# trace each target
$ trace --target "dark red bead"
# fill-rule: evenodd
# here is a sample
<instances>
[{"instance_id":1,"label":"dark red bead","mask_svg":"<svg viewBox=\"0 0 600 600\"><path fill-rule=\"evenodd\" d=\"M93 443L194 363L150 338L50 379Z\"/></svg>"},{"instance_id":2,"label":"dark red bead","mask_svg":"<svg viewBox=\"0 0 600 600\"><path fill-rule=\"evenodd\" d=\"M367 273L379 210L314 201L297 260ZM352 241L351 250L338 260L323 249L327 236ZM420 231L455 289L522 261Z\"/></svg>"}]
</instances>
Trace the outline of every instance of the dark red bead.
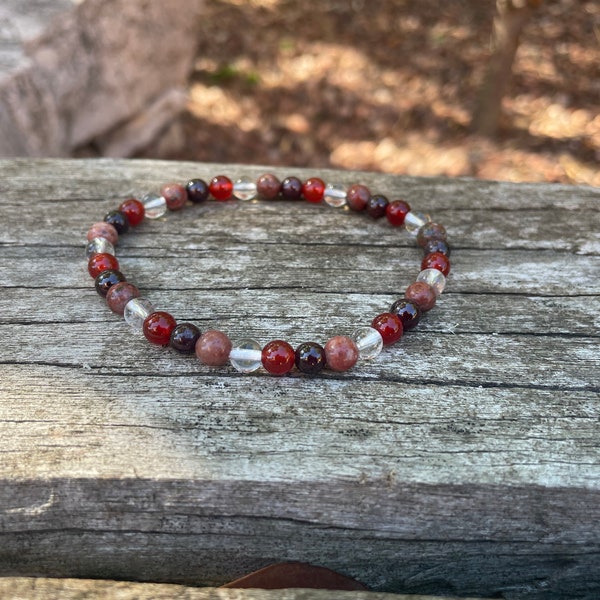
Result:
<instances>
[{"instance_id":1,"label":"dark red bead","mask_svg":"<svg viewBox=\"0 0 600 600\"><path fill-rule=\"evenodd\" d=\"M448 275L450 271L450 262L448 257L440 252L434 252L427 255L423 258L421 265L422 270L430 268L436 269L442 272L444 276Z\"/></svg>"},{"instance_id":2,"label":"dark red bead","mask_svg":"<svg viewBox=\"0 0 600 600\"><path fill-rule=\"evenodd\" d=\"M369 200L371 196L369 189L365 186L361 184L353 184L347 191L346 200L349 208L354 211L361 211L366 209Z\"/></svg>"},{"instance_id":3,"label":"dark red bead","mask_svg":"<svg viewBox=\"0 0 600 600\"><path fill-rule=\"evenodd\" d=\"M317 374L325 367L326 363L325 353L323 347L317 343L313 342L306 342L301 344L296 348L295 355L295 363L297 368L302 372L308 374Z\"/></svg>"},{"instance_id":4,"label":"dark red bead","mask_svg":"<svg viewBox=\"0 0 600 600\"><path fill-rule=\"evenodd\" d=\"M209 195L209 189L208 185L204 180L196 178L197 179L191 179L186 185L186 189L188 196L189 200L193 203L200 203L206 201Z\"/></svg>"},{"instance_id":5,"label":"dark red bead","mask_svg":"<svg viewBox=\"0 0 600 600\"><path fill-rule=\"evenodd\" d=\"M223 175L219 175L212 178L209 184L209 190L211 195L218 201L224 201L232 197L233 189L233 183L229 178Z\"/></svg>"},{"instance_id":6,"label":"dark red bead","mask_svg":"<svg viewBox=\"0 0 600 600\"><path fill-rule=\"evenodd\" d=\"M145 320L143 326L143 333L147 340L154 344L165 346L169 344L171 335L177 324L174 318L169 313L162 311L158 311L150 314Z\"/></svg>"},{"instance_id":7,"label":"dark red bead","mask_svg":"<svg viewBox=\"0 0 600 600\"><path fill-rule=\"evenodd\" d=\"M257 179L257 194L261 197L269 200L277 198L279 196L281 188L281 182L276 176L270 173L265 173Z\"/></svg>"},{"instance_id":8,"label":"dark red bead","mask_svg":"<svg viewBox=\"0 0 600 600\"><path fill-rule=\"evenodd\" d=\"M301 198L302 194L302 184L301 180L293 176L289 176L291 177L287 177L282 181L280 193L283 198L289 200L297 200Z\"/></svg>"},{"instance_id":9,"label":"dark red bead","mask_svg":"<svg viewBox=\"0 0 600 600\"><path fill-rule=\"evenodd\" d=\"M126 215L130 226L134 227L138 225L143 221L145 214L145 208L141 201L134 198L130 198L122 202L119 207L119 210Z\"/></svg>"},{"instance_id":10,"label":"dark red bead","mask_svg":"<svg viewBox=\"0 0 600 600\"><path fill-rule=\"evenodd\" d=\"M117 284L120 282L125 281L125 277L120 271L111 269L101 272L95 279L95 287L98 294L105 297L112 286Z\"/></svg>"},{"instance_id":11,"label":"dark red bead","mask_svg":"<svg viewBox=\"0 0 600 600\"><path fill-rule=\"evenodd\" d=\"M429 239L423 248L425 255L437 252L441 253L449 257L451 253L451 250L449 246L447 241L440 239Z\"/></svg>"},{"instance_id":12,"label":"dark red bead","mask_svg":"<svg viewBox=\"0 0 600 600\"><path fill-rule=\"evenodd\" d=\"M377 219L382 217L386 215L386 209L389 204L389 200L386 196L379 194L371 196L368 202L366 208L366 212L373 218Z\"/></svg>"},{"instance_id":13,"label":"dark red bead","mask_svg":"<svg viewBox=\"0 0 600 600\"><path fill-rule=\"evenodd\" d=\"M389 312L380 314L373 319L371 326L381 333L384 345L389 345L394 343L400 339L403 333L403 326L401 318L396 314Z\"/></svg>"},{"instance_id":14,"label":"dark red bead","mask_svg":"<svg viewBox=\"0 0 600 600\"><path fill-rule=\"evenodd\" d=\"M282 340L273 340L265 345L262 350L262 362L263 366L270 374L277 375L282 375L287 373L293 368L295 361L295 354L294 350L290 344Z\"/></svg>"},{"instance_id":15,"label":"dark red bead","mask_svg":"<svg viewBox=\"0 0 600 600\"><path fill-rule=\"evenodd\" d=\"M194 325L190 323L181 323L176 325L176 326L171 333L169 343L172 348L181 353L188 354L194 353L197 340L200 336L200 330Z\"/></svg>"},{"instance_id":16,"label":"dark red bead","mask_svg":"<svg viewBox=\"0 0 600 600\"><path fill-rule=\"evenodd\" d=\"M110 269L115 270L119 270L119 264L117 258L111 254L105 253L99 253L92 255L88 262L88 271L91 277L95 279L102 272Z\"/></svg>"},{"instance_id":17,"label":"dark red bead","mask_svg":"<svg viewBox=\"0 0 600 600\"><path fill-rule=\"evenodd\" d=\"M113 225L119 234L119 235L127 233L129 226L129 222L127 217L124 213L119 210L113 210L106 214L103 220L107 223Z\"/></svg>"},{"instance_id":18,"label":"dark red bead","mask_svg":"<svg viewBox=\"0 0 600 600\"><path fill-rule=\"evenodd\" d=\"M421 317L421 312L417 304L413 303L405 298L396 301L390 308L390 312L398 315L402 321L404 331L407 331L417 326Z\"/></svg>"},{"instance_id":19,"label":"dark red bead","mask_svg":"<svg viewBox=\"0 0 600 600\"><path fill-rule=\"evenodd\" d=\"M172 211L181 210L186 204L188 197L186 188L180 184L176 183L167 183L161 187L160 193L165 198L168 209Z\"/></svg>"},{"instance_id":20,"label":"dark red bead","mask_svg":"<svg viewBox=\"0 0 600 600\"><path fill-rule=\"evenodd\" d=\"M307 201L313 203L319 203L322 201L325 190L325 184L323 180L316 177L314 177L309 179L303 184L302 189L302 194Z\"/></svg>"},{"instance_id":21,"label":"dark red bead","mask_svg":"<svg viewBox=\"0 0 600 600\"><path fill-rule=\"evenodd\" d=\"M391 225L395 226L399 226L403 225L406 215L410 210L409 204L402 200L395 200L390 202L386 208L386 215L387 219Z\"/></svg>"}]
</instances>

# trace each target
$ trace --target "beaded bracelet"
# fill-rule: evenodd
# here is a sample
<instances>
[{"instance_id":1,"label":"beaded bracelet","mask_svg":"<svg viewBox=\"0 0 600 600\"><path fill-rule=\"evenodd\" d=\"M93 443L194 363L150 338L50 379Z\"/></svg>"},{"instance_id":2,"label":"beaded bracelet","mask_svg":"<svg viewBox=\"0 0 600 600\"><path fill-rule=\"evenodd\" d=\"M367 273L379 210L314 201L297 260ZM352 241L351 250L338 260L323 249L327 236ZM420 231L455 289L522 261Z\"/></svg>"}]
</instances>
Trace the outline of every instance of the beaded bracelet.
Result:
<instances>
[{"instance_id":1,"label":"beaded bracelet","mask_svg":"<svg viewBox=\"0 0 600 600\"><path fill-rule=\"evenodd\" d=\"M348 187L338 184L326 184L321 178L313 177L304 182L293 176L281 180L268 172L254 181L247 176L234 181L223 175L214 176L208 185L203 179L192 179L185 186L177 183L168 183L161 188L160 193L149 193L140 200L132 198L126 200L88 230L86 251L89 274L94 278L96 291L105 298L110 309L123 317L133 329L143 332L148 341L156 345L169 346L183 354L196 354L201 363L210 366L222 366L228 363L243 374L263 368L272 375L284 375L295 367L302 373L317 374L324 368L339 372L349 370L360 359L371 359L378 355L383 346L397 342L405 332L415 327L423 314L431 309L444 288L450 268L450 252L444 227L431 221L428 215L413 211L404 200L389 201L383 194L371 194L367 186L356 184ZM208 330L203 333L192 323L179 323L167 312L155 310L149 300L141 297L138 289L126 280L120 270L114 247L120 235L139 225L144 219L158 219L170 211L181 210L187 203L200 204L211 198L219 202L233 199L248 201L258 198L266 200L305 200L314 204L324 203L332 207L361 211L376 219L385 217L392 226L404 226L425 252L417 278L406 290L403 298L396 300L388 311L375 316L369 326L359 328L350 336L337 335L328 340L324 347L315 342L303 342L295 350L288 342L276 339L263 346L253 339L242 339L233 343L226 334L218 330Z\"/></svg>"}]
</instances>

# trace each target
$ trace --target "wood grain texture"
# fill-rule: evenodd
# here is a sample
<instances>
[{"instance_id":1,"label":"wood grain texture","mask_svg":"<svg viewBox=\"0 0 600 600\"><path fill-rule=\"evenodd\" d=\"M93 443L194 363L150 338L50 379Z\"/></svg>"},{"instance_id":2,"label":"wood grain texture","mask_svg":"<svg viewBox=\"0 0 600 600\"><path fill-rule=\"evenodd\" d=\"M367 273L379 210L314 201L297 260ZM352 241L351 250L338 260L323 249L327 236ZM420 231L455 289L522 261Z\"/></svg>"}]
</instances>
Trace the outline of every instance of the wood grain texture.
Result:
<instances>
[{"instance_id":1,"label":"wood grain texture","mask_svg":"<svg viewBox=\"0 0 600 600\"><path fill-rule=\"evenodd\" d=\"M140 195L164 183L220 173L257 175L265 170L257 167L138 161L0 161L1 236L0 241L0 363L0 574L99 578L216 585L278 560L304 560L340 571L379 591L534 599L599 597L600 589L600 193L592 188L384 176L379 174L323 171L327 181L362 182L391 197L404 197L417 209L426 209L451 232L453 271L438 306L397 345L345 374L326 373L322 378L243 376L229 368L214 370L146 343L107 309L92 288L82 253L87 227L128 195ZM168 215L167 222L148 222L121 240L118 254L123 270L157 306L204 328L220 327L235 337L324 341L334 333L348 333L388 307L417 275L421 254L406 234L366 217L299 203L211 203Z\"/></svg>"}]
</instances>

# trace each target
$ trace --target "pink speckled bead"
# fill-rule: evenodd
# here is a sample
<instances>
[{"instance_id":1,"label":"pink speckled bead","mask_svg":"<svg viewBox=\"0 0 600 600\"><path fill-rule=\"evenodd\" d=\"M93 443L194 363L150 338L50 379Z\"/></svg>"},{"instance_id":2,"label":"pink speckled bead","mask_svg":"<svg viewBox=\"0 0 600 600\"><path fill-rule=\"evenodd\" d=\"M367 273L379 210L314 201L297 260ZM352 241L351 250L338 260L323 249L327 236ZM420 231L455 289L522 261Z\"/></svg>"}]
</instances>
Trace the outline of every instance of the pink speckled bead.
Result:
<instances>
[{"instance_id":1,"label":"pink speckled bead","mask_svg":"<svg viewBox=\"0 0 600 600\"><path fill-rule=\"evenodd\" d=\"M160 193L166 200L167 208L172 211L179 210L183 208L188 199L187 191L185 187L177 183L169 183L162 186Z\"/></svg>"},{"instance_id":2,"label":"pink speckled bead","mask_svg":"<svg viewBox=\"0 0 600 600\"><path fill-rule=\"evenodd\" d=\"M425 282L417 281L408 286L404 295L406 299L415 304L424 312L431 310L436 305L436 295L434 289Z\"/></svg>"},{"instance_id":3,"label":"pink speckled bead","mask_svg":"<svg viewBox=\"0 0 600 600\"><path fill-rule=\"evenodd\" d=\"M106 296L106 300L110 310L120 315L123 315L126 304L132 299L140 296L140 293L137 287L127 282L121 282L110 287Z\"/></svg>"},{"instance_id":4,"label":"pink speckled bead","mask_svg":"<svg viewBox=\"0 0 600 600\"><path fill-rule=\"evenodd\" d=\"M232 343L228 336L222 332L217 330L208 330L200 336L196 343L195 350L197 358L203 363L209 366L221 366L227 364L229 360L229 355L232 348Z\"/></svg>"},{"instance_id":5,"label":"pink speckled bead","mask_svg":"<svg viewBox=\"0 0 600 600\"><path fill-rule=\"evenodd\" d=\"M113 246L117 244L118 240L118 233L115 227L109 223L103 222L95 222L90 228L87 234L87 240L91 241L96 238L104 238L108 240Z\"/></svg>"},{"instance_id":6,"label":"pink speckled bead","mask_svg":"<svg viewBox=\"0 0 600 600\"><path fill-rule=\"evenodd\" d=\"M346 336L335 336L329 340L324 347L327 365L329 369L340 372L348 370L354 366L358 359L359 355L359 350L355 342L350 338Z\"/></svg>"}]
</instances>

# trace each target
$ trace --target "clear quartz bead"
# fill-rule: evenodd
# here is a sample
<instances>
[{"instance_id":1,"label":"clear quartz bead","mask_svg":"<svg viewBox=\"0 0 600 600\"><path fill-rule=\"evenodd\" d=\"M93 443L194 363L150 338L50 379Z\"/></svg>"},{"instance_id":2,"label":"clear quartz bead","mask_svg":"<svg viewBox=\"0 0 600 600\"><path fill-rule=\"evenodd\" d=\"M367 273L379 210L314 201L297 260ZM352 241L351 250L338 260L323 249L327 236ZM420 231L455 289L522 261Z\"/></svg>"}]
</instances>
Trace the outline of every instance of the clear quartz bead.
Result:
<instances>
[{"instance_id":1,"label":"clear quartz bead","mask_svg":"<svg viewBox=\"0 0 600 600\"><path fill-rule=\"evenodd\" d=\"M142 203L145 209L145 217L151 219L157 219L165 215L167 208L167 203L165 198L160 194L152 192L145 195L141 200Z\"/></svg>"},{"instance_id":2,"label":"clear quartz bead","mask_svg":"<svg viewBox=\"0 0 600 600\"><path fill-rule=\"evenodd\" d=\"M363 327L354 331L351 337L356 344L359 350L359 357L364 360L372 359L379 355L383 347L383 339L380 333L372 327Z\"/></svg>"},{"instance_id":3,"label":"clear quartz bead","mask_svg":"<svg viewBox=\"0 0 600 600\"><path fill-rule=\"evenodd\" d=\"M404 224L407 231L409 233L416 236L423 225L431 221L430 216L421 212L409 211L405 217Z\"/></svg>"},{"instance_id":4,"label":"clear quartz bead","mask_svg":"<svg viewBox=\"0 0 600 600\"><path fill-rule=\"evenodd\" d=\"M426 283L431 286L434 290L437 297L443 292L446 282L446 278L441 271L437 269L429 268L421 271L417 277L417 281L421 281Z\"/></svg>"},{"instance_id":5,"label":"clear quartz bead","mask_svg":"<svg viewBox=\"0 0 600 600\"><path fill-rule=\"evenodd\" d=\"M249 201L255 199L257 195L257 187L256 182L247 176L243 176L236 180L233 187L233 194L236 199L243 201Z\"/></svg>"},{"instance_id":6,"label":"clear quartz bead","mask_svg":"<svg viewBox=\"0 0 600 600\"><path fill-rule=\"evenodd\" d=\"M255 340L247 338L238 341L234 343L229 356L232 366L237 370L243 373L248 373L258 370L262 365L262 346Z\"/></svg>"},{"instance_id":7,"label":"clear quartz bead","mask_svg":"<svg viewBox=\"0 0 600 600\"><path fill-rule=\"evenodd\" d=\"M115 256L115 249L112 243L105 238L98 237L91 240L86 246L86 257L89 258L94 254L99 253L107 253Z\"/></svg>"},{"instance_id":8,"label":"clear quartz bead","mask_svg":"<svg viewBox=\"0 0 600 600\"><path fill-rule=\"evenodd\" d=\"M138 332L143 333L143 325L146 318L156 310L148 299L142 297L138 297L130 300L126 305L124 309L124 319L131 328Z\"/></svg>"},{"instance_id":9,"label":"clear quartz bead","mask_svg":"<svg viewBox=\"0 0 600 600\"><path fill-rule=\"evenodd\" d=\"M334 184L330 183L326 185L323 198L324 202L330 206L336 208L344 207L347 203L347 190L345 186L341 184Z\"/></svg>"}]
</instances>

